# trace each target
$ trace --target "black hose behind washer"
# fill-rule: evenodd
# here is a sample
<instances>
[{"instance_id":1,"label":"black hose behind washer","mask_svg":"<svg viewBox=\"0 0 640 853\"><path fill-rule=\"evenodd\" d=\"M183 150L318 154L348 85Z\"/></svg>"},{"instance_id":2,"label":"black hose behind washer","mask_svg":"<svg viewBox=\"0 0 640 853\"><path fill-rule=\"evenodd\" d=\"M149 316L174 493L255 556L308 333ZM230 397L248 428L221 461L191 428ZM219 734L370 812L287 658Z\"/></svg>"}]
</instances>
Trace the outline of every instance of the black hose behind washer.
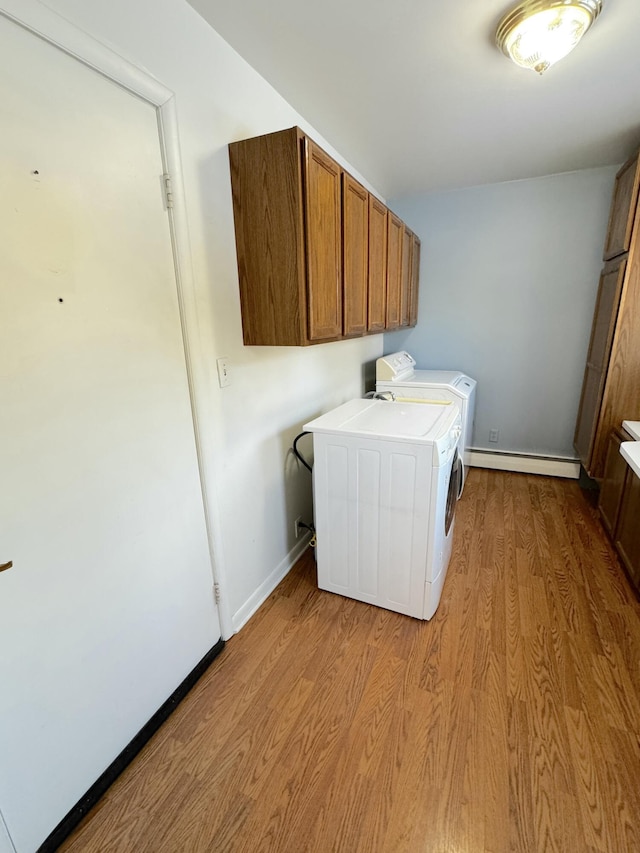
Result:
<instances>
[{"instance_id":1,"label":"black hose behind washer","mask_svg":"<svg viewBox=\"0 0 640 853\"><path fill-rule=\"evenodd\" d=\"M309 464L297 449L297 443L299 439L306 435L311 434L311 431L304 431L294 438L292 449L295 455L302 464L312 473L312 468Z\"/></svg>"}]
</instances>

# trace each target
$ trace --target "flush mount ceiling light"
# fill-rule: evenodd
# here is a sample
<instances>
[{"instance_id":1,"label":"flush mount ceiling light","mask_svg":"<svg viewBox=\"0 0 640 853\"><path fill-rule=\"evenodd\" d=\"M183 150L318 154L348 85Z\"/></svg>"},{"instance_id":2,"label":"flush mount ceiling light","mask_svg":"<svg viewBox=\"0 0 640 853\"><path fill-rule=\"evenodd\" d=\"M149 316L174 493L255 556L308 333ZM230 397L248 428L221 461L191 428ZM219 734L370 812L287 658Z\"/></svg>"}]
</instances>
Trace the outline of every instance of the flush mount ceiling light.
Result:
<instances>
[{"instance_id":1,"label":"flush mount ceiling light","mask_svg":"<svg viewBox=\"0 0 640 853\"><path fill-rule=\"evenodd\" d=\"M525 68L529 68L541 74L553 64L568 54L577 44L596 19L602 8L602 0L525 0L506 14L499 24L496 34L496 42L499 48L517 64Z\"/></svg>"}]
</instances>

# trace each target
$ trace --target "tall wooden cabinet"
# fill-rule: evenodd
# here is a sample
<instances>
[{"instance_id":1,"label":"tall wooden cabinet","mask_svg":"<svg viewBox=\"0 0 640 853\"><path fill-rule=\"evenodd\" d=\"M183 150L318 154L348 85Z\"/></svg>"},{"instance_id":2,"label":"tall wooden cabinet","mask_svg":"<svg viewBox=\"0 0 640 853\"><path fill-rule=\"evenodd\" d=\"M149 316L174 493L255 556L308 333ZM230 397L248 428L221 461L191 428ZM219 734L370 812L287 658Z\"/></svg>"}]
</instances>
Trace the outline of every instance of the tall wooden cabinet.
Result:
<instances>
[{"instance_id":1,"label":"tall wooden cabinet","mask_svg":"<svg viewBox=\"0 0 640 853\"><path fill-rule=\"evenodd\" d=\"M604 474L608 438L612 430L625 419L640 419L640 213L638 209L638 192L640 181L640 162L637 154L619 170L616 180L604 252L605 264L601 273L574 441L581 463L590 477L600 481Z\"/></svg>"},{"instance_id":2,"label":"tall wooden cabinet","mask_svg":"<svg viewBox=\"0 0 640 853\"><path fill-rule=\"evenodd\" d=\"M608 442L604 472L600 490L598 506L603 524L609 535L631 582L638 594L640 594L640 499L640 478L634 472L620 453L620 443L631 439L624 429L618 428L612 432Z\"/></svg>"},{"instance_id":3,"label":"tall wooden cabinet","mask_svg":"<svg viewBox=\"0 0 640 853\"><path fill-rule=\"evenodd\" d=\"M419 241L404 223L297 127L229 144L229 152L244 343L248 345L306 345L380 332L417 322L418 269L412 265Z\"/></svg>"},{"instance_id":4,"label":"tall wooden cabinet","mask_svg":"<svg viewBox=\"0 0 640 853\"><path fill-rule=\"evenodd\" d=\"M601 440L606 440L608 432L600 436L598 429L606 387L609 367L614 340L626 265L626 256L622 256L605 264L601 274L596 302L590 342L585 370L579 416L576 429L575 445L582 463L591 476L597 476L592 472L596 467L597 447ZM612 423L609 427L609 431L616 424ZM622 416L616 422L621 422Z\"/></svg>"},{"instance_id":5,"label":"tall wooden cabinet","mask_svg":"<svg viewBox=\"0 0 640 853\"><path fill-rule=\"evenodd\" d=\"M603 525L612 540L614 540L618 522L619 514L628 468L626 461L620 452L620 444L633 439L621 427L612 432L607 445L607 450L605 458L605 466L598 499L598 507Z\"/></svg>"},{"instance_id":6,"label":"tall wooden cabinet","mask_svg":"<svg viewBox=\"0 0 640 853\"><path fill-rule=\"evenodd\" d=\"M620 509L614 544L630 579L637 593L640 594L640 530L637 522L640 517L640 478L628 468Z\"/></svg>"},{"instance_id":7,"label":"tall wooden cabinet","mask_svg":"<svg viewBox=\"0 0 640 853\"><path fill-rule=\"evenodd\" d=\"M631 243L639 190L638 152L628 160L617 173L604 251L604 259L608 260L629 251Z\"/></svg>"}]
</instances>

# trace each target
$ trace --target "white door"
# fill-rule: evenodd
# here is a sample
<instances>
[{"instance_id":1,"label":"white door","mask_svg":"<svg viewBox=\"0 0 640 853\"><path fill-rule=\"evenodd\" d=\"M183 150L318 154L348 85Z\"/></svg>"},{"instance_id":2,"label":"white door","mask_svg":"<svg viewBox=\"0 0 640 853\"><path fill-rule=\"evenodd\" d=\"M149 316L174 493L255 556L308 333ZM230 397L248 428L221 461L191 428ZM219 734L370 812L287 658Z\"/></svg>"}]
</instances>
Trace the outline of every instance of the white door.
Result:
<instances>
[{"instance_id":1,"label":"white door","mask_svg":"<svg viewBox=\"0 0 640 853\"><path fill-rule=\"evenodd\" d=\"M205 526L168 221L161 194L162 166L155 109L59 50L0 17L0 495L0 564L12 561L14 566L0 574L0 808L17 853L31 853L44 839L220 637Z\"/></svg>"}]
</instances>

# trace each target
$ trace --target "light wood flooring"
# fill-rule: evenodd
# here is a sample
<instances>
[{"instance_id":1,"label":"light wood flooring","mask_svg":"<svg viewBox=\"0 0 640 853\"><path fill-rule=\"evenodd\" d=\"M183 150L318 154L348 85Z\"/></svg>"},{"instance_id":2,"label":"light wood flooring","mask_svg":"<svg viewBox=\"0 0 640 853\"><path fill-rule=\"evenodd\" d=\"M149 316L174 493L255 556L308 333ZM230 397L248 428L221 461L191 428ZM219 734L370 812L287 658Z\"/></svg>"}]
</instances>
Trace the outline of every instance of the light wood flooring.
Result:
<instances>
[{"instance_id":1,"label":"light wood flooring","mask_svg":"<svg viewBox=\"0 0 640 853\"><path fill-rule=\"evenodd\" d=\"M440 606L431 622L420 622L316 589L312 551L308 552L246 626L235 636L183 703L62 848L66 853L124 851L159 853L250 853L508 853L620 853L640 851L640 608L600 526L596 512L574 481L472 469L458 510L453 555Z\"/></svg>"}]
</instances>

